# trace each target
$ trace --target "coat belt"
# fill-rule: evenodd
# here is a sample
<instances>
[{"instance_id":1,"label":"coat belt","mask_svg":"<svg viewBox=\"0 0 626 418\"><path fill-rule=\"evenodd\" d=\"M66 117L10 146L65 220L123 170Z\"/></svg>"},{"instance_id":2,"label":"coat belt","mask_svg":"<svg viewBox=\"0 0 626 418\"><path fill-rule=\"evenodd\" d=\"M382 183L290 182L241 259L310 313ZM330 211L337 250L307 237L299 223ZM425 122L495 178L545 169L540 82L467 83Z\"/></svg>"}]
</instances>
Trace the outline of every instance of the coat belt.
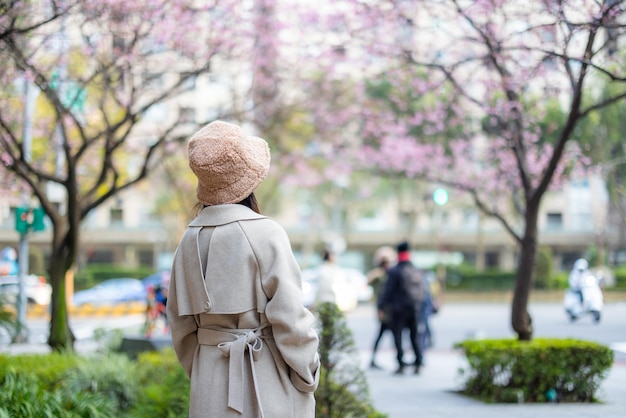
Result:
<instances>
[{"instance_id":1,"label":"coat belt","mask_svg":"<svg viewBox=\"0 0 626 418\"><path fill-rule=\"evenodd\" d=\"M262 330L268 325L264 325L255 329L222 329L198 328L197 333L199 345L216 346L229 361L228 406L242 414L243 412L244 374L245 354L247 349L249 355L249 359L254 391L261 417L264 418L259 392L254 363L259 358L263 344L263 339L268 337L262 334Z\"/></svg>"}]
</instances>

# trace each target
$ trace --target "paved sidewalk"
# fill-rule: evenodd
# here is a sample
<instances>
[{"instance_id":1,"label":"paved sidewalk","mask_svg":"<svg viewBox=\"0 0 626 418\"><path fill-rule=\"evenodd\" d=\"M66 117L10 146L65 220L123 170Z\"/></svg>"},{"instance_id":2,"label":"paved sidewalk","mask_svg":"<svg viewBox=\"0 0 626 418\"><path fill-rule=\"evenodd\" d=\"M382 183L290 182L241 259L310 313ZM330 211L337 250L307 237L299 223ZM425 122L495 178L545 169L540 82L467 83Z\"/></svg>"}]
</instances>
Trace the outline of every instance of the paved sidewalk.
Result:
<instances>
[{"instance_id":1,"label":"paved sidewalk","mask_svg":"<svg viewBox=\"0 0 626 418\"><path fill-rule=\"evenodd\" d=\"M451 350L433 350L426 353L424 366L418 376L408 373L402 376L398 376L391 374L395 367L395 352L390 349L377 353L377 362L384 370L368 369L371 353L365 350L361 352L362 363L369 381L370 393L375 407L381 412L388 414L389 418L441 417L468 418L532 418L554 417L599 418L626 418L626 362L616 362L601 386L598 396L603 403L591 404L570 403L556 404L486 404L456 393L462 383L458 376L457 370L464 365L464 358L459 352Z\"/></svg>"}]
</instances>

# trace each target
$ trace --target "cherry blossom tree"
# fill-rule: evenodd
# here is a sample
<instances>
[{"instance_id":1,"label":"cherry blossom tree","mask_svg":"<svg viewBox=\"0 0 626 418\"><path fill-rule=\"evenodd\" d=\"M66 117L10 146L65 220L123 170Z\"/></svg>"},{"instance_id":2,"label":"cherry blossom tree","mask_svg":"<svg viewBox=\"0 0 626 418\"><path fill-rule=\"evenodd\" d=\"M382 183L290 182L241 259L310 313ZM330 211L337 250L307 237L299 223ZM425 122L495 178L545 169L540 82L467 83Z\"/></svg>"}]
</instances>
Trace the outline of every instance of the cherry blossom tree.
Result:
<instances>
[{"instance_id":1,"label":"cherry blossom tree","mask_svg":"<svg viewBox=\"0 0 626 418\"><path fill-rule=\"evenodd\" d=\"M67 320L64 277L76 262L80 222L93 209L147 177L196 126L183 116L148 122L158 105L176 103L186 92L189 81L214 69L253 89L239 94L224 111L233 119L252 122L273 148L273 174L284 169L283 180L310 187L347 178L355 171L432 180L465 191L485 213L498 219L519 245L520 255L512 309L512 326L522 340L533 336L527 307L537 244L537 214L544 193L586 163L572 135L581 119L626 97L623 58L618 47L624 32L624 1L574 0L521 2L501 0L320 0L313 3L289 0L242 3L232 0L216 0L206 4L190 0L108 0L23 2L13 1L10 11L0 17L0 53L2 57L0 101L0 142L5 172L18 177L40 202L54 226L50 270L53 293L50 345L55 349L71 347L73 339ZM17 87L26 79L38 89L31 161L23 143L23 96ZM615 85L610 96L601 96L594 86L602 79ZM47 192L56 183L63 199L54 203ZM545 114L556 109L557 123L545 124Z\"/></svg>"},{"instance_id":2,"label":"cherry blossom tree","mask_svg":"<svg viewBox=\"0 0 626 418\"><path fill-rule=\"evenodd\" d=\"M0 10L0 54L3 64L0 74L3 87L0 93L0 147L2 177L13 175L22 190L28 190L42 206L52 225L52 237L49 270L50 280L53 287L49 344L55 350L72 349L74 337L69 325L66 298L66 274L74 268L80 243L79 231L81 222L94 209L145 179L172 153L172 149L198 127L183 112L156 120L153 112L161 106L174 107L189 90L189 82L238 56L248 56L253 44L250 34L254 31L250 11L236 1L222 0L211 2L157 0L11 1ZM25 81L40 93L34 102L35 116L30 122L23 119L24 101L22 85ZM32 154L24 140L24 129L32 129ZM232 117L240 109L223 108Z\"/></svg>"},{"instance_id":3,"label":"cherry blossom tree","mask_svg":"<svg viewBox=\"0 0 626 418\"><path fill-rule=\"evenodd\" d=\"M328 119L324 126L343 126L342 134L351 131L362 141L354 145L337 136L330 153L352 169L366 169L385 175L402 175L434 181L466 192L484 213L497 219L518 244L519 253L510 324L521 340L532 339L532 320L527 310L537 249L539 208L548 188L556 187L591 161L580 151L574 132L587 116L622 101L626 96L626 75L623 56L617 46L625 41L626 1L575 0L518 2L502 0L391 0L386 1L346 1L332 11L336 36L344 40L344 61L360 71L342 76L330 66L326 80L335 80L334 85L359 84L350 94L352 104L339 114L311 109L319 120ZM613 86L610 95L601 95L598 86L606 82ZM337 93L328 89L326 98Z\"/></svg>"},{"instance_id":4,"label":"cherry blossom tree","mask_svg":"<svg viewBox=\"0 0 626 418\"><path fill-rule=\"evenodd\" d=\"M0 39L12 36L27 34L42 26L57 20L66 14L76 5L76 1L57 1L51 0L48 5L48 10L44 13L30 19L25 19L25 15L30 11L30 6L29 2L19 1L9 1L0 3Z\"/></svg>"}]
</instances>

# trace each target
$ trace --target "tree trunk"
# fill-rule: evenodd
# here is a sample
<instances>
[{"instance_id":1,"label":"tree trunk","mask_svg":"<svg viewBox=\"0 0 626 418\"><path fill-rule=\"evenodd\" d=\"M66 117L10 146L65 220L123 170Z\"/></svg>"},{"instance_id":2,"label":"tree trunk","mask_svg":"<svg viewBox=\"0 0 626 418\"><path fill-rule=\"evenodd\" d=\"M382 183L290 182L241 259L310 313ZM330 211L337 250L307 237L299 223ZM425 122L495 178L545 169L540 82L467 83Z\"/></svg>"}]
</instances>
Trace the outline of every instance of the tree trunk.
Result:
<instances>
[{"instance_id":1,"label":"tree trunk","mask_svg":"<svg viewBox=\"0 0 626 418\"><path fill-rule=\"evenodd\" d=\"M528 341L532 339L533 330L532 325L532 319L528 311L528 307L529 297L532 286L533 273L537 249L537 222L539 207L538 203L534 203L528 202L527 207L524 235L521 244L520 253L513 297L511 322L513 330L517 333L519 340Z\"/></svg>"},{"instance_id":2,"label":"tree trunk","mask_svg":"<svg viewBox=\"0 0 626 418\"><path fill-rule=\"evenodd\" d=\"M71 255L76 253L76 249L68 249L67 246L78 241L76 240L65 240L60 237L64 234L57 232L56 227L53 232L52 253L49 270L52 290L50 331L48 343L54 351L73 351L73 346L75 339L70 327L69 320L69 313L67 303L67 296L66 275L68 270L75 263ZM68 230L67 234L72 233Z\"/></svg>"}]
</instances>

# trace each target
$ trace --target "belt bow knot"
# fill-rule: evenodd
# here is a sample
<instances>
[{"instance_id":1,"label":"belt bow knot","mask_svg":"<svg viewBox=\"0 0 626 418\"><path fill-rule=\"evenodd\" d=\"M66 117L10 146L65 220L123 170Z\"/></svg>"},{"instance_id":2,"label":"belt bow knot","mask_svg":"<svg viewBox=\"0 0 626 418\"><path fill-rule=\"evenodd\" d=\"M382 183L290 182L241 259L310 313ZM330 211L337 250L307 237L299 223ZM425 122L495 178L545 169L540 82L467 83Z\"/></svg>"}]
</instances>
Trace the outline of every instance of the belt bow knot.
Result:
<instances>
[{"instance_id":1,"label":"belt bow knot","mask_svg":"<svg viewBox=\"0 0 626 418\"><path fill-rule=\"evenodd\" d=\"M260 413L262 418L264 417L261 404L254 364L260 357L263 346L263 338L260 331L265 327L260 327L253 330L247 330L241 333L235 333L230 330L226 331L203 328L198 329L199 344L214 345L221 351L223 356L229 358L228 408L229 407L243 414L243 404L245 383L244 378L245 356L246 350L248 353L253 385L256 398Z\"/></svg>"}]
</instances>

